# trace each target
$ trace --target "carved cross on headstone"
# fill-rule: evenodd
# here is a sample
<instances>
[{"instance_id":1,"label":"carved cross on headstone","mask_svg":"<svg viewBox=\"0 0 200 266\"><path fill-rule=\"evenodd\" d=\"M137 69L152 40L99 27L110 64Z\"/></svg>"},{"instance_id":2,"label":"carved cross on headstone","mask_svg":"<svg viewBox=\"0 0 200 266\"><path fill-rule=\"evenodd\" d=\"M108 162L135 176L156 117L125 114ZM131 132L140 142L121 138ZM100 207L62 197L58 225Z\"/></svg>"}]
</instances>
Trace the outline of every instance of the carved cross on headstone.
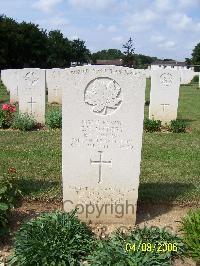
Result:
<instances>
[{"instance_id":1,"label":"carved cross on headstone","mask_svg":"<svg viewBox=\"0 0 200 266\"><path fill-rule=\"evenodd\" d=\"M33 104L36 104L36 102L34 102L32 97L31 96L31 101L27 103L30 104L31 104L31 114L33 111Z\"/></svg>"},{"instance_id":2,"label":"carved cross on headstone","mask_svg":"<svg viewBox=\"0 0 200 266\"><path fill-rule=\"evenodd\" d=\"M170 106L168 105L170 104L161 104L161 105L163 108L163 112L167 111L166 110L166 107Z\"/></svg>"},{"instance_id":3,"label":"carved cross on headstone","mask_svg":"<svg viewBox=\"0 0 200 266\"><path fill-rule=\"evenodd\" d=\"M99 161L92 161L90 158L90 164L98 164L99 166L99 178L98 183L100 183L102 179L102 168L103 164L108 164L112 165L112 161L106 161L102 160L102 156L103 152L101 151L97 152L99 153L100 157Z\"/></svg>"}]
</instances>

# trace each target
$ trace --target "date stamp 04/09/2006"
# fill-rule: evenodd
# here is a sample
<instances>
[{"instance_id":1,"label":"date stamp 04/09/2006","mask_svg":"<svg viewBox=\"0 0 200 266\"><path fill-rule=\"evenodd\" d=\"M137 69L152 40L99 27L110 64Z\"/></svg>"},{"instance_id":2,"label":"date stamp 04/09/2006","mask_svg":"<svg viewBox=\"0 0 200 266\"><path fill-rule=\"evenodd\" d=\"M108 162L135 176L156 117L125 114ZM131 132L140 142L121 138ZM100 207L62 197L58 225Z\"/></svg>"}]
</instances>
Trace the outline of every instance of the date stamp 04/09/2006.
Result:
<instances>
[{"instance_id":1,"label":"date stamp 04/09/2006","mask_svg":"<svg viewBox=\"0 0 200 266\"><path fill-rule=\"evenodd\" d=\"M171 252L177 252L178 250L178 245L175 243L168 243L164 242L162 243L153 244L151 243L143 243L139 244L131 243L126 243L125 246L125 251L128 252L136 252L140 251L145 252L156 252L160 253Z\"/></svg>"}]
</instances>

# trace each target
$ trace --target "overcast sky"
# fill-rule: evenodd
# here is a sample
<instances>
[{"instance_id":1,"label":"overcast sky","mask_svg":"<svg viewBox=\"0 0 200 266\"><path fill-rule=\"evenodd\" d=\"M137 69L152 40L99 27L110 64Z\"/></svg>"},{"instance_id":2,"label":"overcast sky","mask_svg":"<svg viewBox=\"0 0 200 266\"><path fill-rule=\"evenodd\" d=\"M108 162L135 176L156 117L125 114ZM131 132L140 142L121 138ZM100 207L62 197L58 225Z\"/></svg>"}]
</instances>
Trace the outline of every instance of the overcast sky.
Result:
<instances>
[{"instance_id":1,"label":"overcast sky","mask_svg":"<svg viewBox=\"0 0 200 266\"><path fill-rule=\"evenodd\" d=\"M131 36L134 40L135 52L162 58L172 58L182 60L186 57L190 57L193 48L200 40L200 0L0 0L0 12L19 21L33 22L39 24L41 27L49 30L54 29L60 29L68 39L79 38L85 41L88 48L93 52L103 49L114 48L118 48L122 50L122 46Z\"/></svg>"}]
</instances>

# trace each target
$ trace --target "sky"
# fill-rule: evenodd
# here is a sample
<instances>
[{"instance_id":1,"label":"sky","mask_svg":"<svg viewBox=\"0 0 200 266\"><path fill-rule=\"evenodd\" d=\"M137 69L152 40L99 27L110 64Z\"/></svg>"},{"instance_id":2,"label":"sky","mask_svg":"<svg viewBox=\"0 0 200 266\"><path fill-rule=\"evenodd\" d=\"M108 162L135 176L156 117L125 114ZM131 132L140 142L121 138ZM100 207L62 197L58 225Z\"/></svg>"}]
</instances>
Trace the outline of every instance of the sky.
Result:
<instances>
[{"instance_id":1,"label":"sky","mask_svg":"<svg viewBox=\"0 0 200 266\"><path fill-rule=\"evenodd\" d=\"M72 40L78 38L84 40L88 49L94 52L104 49L115 48L123 51L122 46L131 37L134 41L135 52L160 58L172 58L178 60L184 61L186 57L191 57L192 50L200 41L200 0L0 0L0 14L4 14L20 22L24 21L39 24L40 28L51 30L59 29L68 38Z\"/></svg>"}]
</instances>

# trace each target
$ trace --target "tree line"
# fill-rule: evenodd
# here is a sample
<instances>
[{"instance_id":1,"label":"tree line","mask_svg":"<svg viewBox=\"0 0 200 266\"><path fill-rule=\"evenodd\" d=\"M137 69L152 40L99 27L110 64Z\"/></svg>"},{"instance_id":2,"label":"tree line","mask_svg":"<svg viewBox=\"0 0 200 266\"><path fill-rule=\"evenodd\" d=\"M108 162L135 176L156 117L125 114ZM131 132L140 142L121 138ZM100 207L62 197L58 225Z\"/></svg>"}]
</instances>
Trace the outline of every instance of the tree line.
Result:
<instances>
[{"instance_id":1,"label":"tree line","mask_svg":"<svg viewBox=\"0 0 200 266\"><path fill-rule=\"evenodd\" d=\"M133 40L134 39L130 38L129 39L123 46L123 48L124 52L118 49L114 49L102 50L92 54L92 60L94 63L98 60L105 60L122 59L123 61L123 65L128 67L132 67L140 69L144 69L148 67L150 64L156 60L157 60L157 57L152 57L140 54L135 54L135 50Z\"/></svg>"},{"instance_id":2,"label":"tree line","mask_svg":"<svg viewBox=\"0 0 200 266\"><path fill-rule=\"evenodd\" d=\"M143 55L134 54L133 41L130 37L129 41L122 47L126 50L122 52L118 49L113 49L103 50L92 54L87 48L84 41L79 39L71 41L63 35L61 31L55 30L48 32L44 29L40 29L38 24L24 22L20 23L4 15L0 15L0 69L32 67L45 68L62 68L69 67L72 61L79 65L83 65L85 63L95 63L97 59L111 60L116 59L123 59L125 66L140 68L145 68L155 60L156 58Z\"/></svg>"},{"instance_id":3,"label":"tree line","mask_svg":"<svg viewBox=\"0 0 200 266\"><path fill-rule=\"evenodd\" d=\"M80 65L89 61L90 55L90 51L85 47L85 42L79 39L72 41L65 37L63 35L59 30L55 30L48 32L45 30L39 28L39 25L24 22L20 23L17 22L11 18L6 17L5 15L0 15L0 69L13 68L35 67L42 68L52 68L57 67L59 68L71 66L71 62L76 62Z\"/></svg>"},{"instance_id":4,"label":"tree line","mask_svg":"<svg viewBox=\"0 0 200 266\"><path fill-rule=\"evenodd\" d=\"M15 20L4 15L0 15L0 69L32 67L45 68L62 68L69 67L73 61L78 65L82 65L85 63L94 63L98 60L106 60L123 59L124 65L125 66L144 69L158 58L140 54L136 54L133 41L131 38L123 45L123 52L118 49L112 49L102 50L92 54L87 48L84 41L79 39L75 40L70 40L62 34L62 32L58 30L48 31L40 28L37 24L24 22L20 23L15 21ZM186 58L187 65L200 65L200 43L195 46L192 54L192 58Z\"/></svg>"}]
</instances>

